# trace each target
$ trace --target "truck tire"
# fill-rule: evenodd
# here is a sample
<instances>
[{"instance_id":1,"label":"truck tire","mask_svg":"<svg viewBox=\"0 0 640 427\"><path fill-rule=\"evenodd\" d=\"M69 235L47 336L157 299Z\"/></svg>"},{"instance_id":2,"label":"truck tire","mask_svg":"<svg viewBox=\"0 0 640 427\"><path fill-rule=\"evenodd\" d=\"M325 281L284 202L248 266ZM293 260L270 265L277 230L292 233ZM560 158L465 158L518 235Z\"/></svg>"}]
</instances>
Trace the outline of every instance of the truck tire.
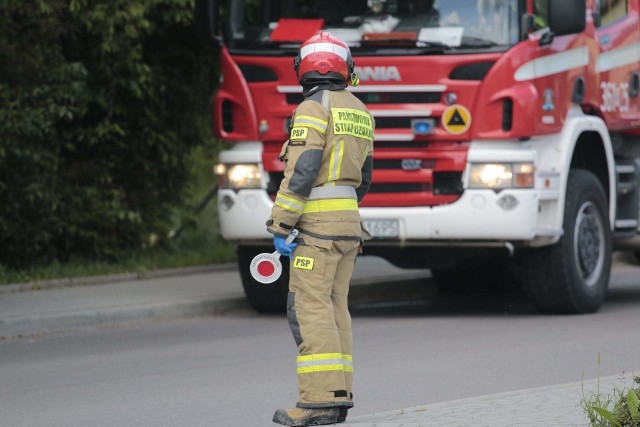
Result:
<instances>
[{"instance_id":1,"label":"truck tire","mask_svg":"<svg viewBox=\"0 0 640 427\"><path fill-rule=\"evenodd\" d=\"M261 313L284 313L286 309L289 275L289 265L288 258L284 257L281 258L282 268L282 274L275 282L268 284L262 284L253 279L250 272L250 264L253 258L260 253L273 252L273 247L264 246L264 247L238 245L237 250L237 261L243 287L247 298L249 302L255 310Z\"/></svg>"},{"instance_id":2,"label":"truck tire","mask_svg":"<svg viewBox=\"0 0 640 427\"><path fill-rule=\"evenodd\" d=\"M568 179L563 224L564 234L555 245L530 250L519 258L523 268L522 280L525 292L536 306L539 311L549 313L589 313L596 312L605 300L610 276L612 253L612 238L608 213L608 202L602 186L593 173L584 170L576 169L570 171Z\"/></svg>"}]
</instances>

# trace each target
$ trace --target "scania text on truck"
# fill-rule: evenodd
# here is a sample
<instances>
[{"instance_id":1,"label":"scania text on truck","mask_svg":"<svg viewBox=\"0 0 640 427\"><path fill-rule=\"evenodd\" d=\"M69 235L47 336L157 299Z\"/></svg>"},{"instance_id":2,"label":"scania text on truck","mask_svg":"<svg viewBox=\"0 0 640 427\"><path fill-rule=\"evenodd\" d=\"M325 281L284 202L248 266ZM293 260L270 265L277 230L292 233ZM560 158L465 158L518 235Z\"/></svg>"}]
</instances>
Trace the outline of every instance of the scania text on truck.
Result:
<instances>
[{"instance_id":1,"label":"scania text on truck","mask_svg":"<svg viewBox=\"0 0 640 427\"><path fill-rule=\"evenodd\" d=\"M285 167L277 158L288 135L291 113L303 97L291 65L301 42L321 30L329 31L349 44L361 84L349 89L366 104L376 121L373 183L361 206L362 221L374 238L365 244L365 254L377 255L402 268L430 268L438 287L494 285L521 287L541 312L585 313L597 311L606 297L614 248L639 234L640 132L640 0L359 0L347 1L319 0L201 0L198 5L203 23L220 45L220 84L213 101L213 127L219 139L235 142L219 155L219 220L223 237L237 242L238 265L247 297L259 312L283 311L286 303L287 272L273 285L263 285L251 279L249 264L254 255L273 249L265 226Z\"/></svg>"}]
</instances>

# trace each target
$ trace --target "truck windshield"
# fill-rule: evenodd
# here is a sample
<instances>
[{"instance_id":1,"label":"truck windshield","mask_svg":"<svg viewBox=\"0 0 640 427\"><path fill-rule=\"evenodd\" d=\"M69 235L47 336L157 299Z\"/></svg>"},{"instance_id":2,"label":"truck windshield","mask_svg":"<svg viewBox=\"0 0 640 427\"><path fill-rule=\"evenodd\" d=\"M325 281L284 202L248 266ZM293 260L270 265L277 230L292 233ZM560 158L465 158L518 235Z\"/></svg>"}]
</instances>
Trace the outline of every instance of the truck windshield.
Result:
<instances>
[{"instance_id":1,"label":"truck windshield","mask_svg":"<svg viewBox=\"0 0 640 427\"><path fill-rule=\"evenodd\" d=\"M355 51L382 48L387 52L395 49L406 50L435 49L440 51L477 50L504 50L518 42L519 32L520 0L290 0L230 0L228 14L227 40L231 48L256 50L269 49L292 49L321 29L325 29L340 37Z\"/></svg>"}]
</instances>

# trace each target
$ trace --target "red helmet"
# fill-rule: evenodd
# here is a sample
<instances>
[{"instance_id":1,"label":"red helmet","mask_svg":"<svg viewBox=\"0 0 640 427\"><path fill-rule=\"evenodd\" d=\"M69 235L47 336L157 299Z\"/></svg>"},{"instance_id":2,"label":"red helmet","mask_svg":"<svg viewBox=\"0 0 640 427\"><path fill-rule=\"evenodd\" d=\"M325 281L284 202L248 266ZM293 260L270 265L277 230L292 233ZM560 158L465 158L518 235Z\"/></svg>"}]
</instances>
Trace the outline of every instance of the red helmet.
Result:
<instances>
[{"instance_id":1,"label":"red helmet","mask_svg":"<svg viewBox=\"0 0 640 427\"><path fill-rule=\"evenodd\" d=\"M354 71L354 63L348 46L339 38L332 35L328 31L323 31L318 34L311 37L301 45L299 52L294 61L294 68L299 81L301 82L305 77L317 77L324 76L331 72L336 73L354 86L358 84L359 81Z\"/></svg>"}]
</instances>

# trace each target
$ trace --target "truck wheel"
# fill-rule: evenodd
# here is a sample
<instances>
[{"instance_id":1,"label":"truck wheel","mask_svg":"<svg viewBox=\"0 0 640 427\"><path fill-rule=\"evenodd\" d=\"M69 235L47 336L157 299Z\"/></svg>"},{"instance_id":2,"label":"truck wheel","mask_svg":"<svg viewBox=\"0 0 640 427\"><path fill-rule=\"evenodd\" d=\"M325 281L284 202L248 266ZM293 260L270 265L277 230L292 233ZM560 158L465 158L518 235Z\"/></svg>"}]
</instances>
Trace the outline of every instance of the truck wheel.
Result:
<instances>
[{"instance_id":1,"label":"truck wheel","mask_svg":"<svg viewBox=\"0 0 640 427\"><path fill-rule=\"evenodd\" d=\"M255 310L261 313L284 313L286 309L289 275L289 263L286 257L281 258L282 266L282 274L275 282L268 284L262 284L253 279L250 272L250 264L253 258L260 253L273 252L273 247L267 247L245 246L239 245L237 248L237 261L243 287L248 300Z\"/></svg>"},{"instance_id":2,"label":"truck wheel","mask_svg":"<svg viewBox=\"0 0 640 427\"><path fill-rule=\"evenodd\" d=\"M561 313L589 313L597 311L605 299L610 276L612 252L612 239L608 214L608 205L606 196L602 186L593 173L583 170L578 169L569 171L563 225L564 233L559 242L551 246L531 250L520 257L524 273L522 278L525 291L540 312Z\"/></svg>"}]
</instances>

